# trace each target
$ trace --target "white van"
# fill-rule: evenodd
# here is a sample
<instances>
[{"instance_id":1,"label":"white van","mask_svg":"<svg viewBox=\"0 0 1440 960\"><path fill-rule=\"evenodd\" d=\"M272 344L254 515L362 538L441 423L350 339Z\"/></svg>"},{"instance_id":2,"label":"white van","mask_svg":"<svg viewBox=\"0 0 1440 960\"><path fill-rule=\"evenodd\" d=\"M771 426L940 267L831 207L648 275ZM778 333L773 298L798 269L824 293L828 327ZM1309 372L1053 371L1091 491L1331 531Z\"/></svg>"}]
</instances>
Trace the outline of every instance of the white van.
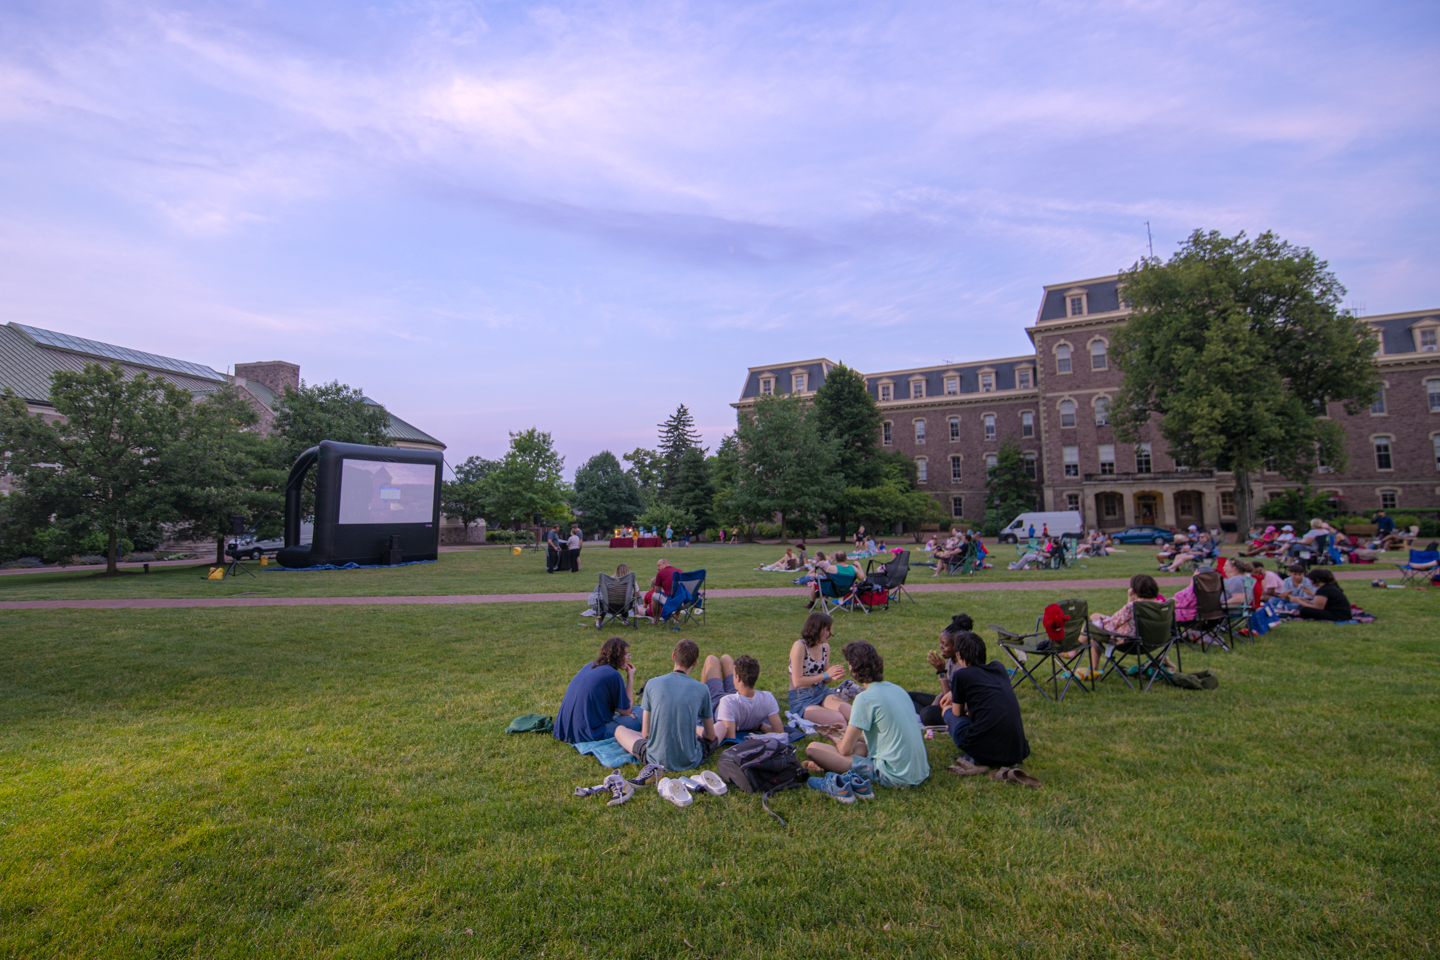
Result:
<instances>
[{"instance_id":1,"label":"white van","mask_svg":"<svg viewBox=\"0 0 1440 960\"><path fill-rule=\"evenodd\" d=\"M1013 544L1027 537L1032 526L1038 538L1047 528L1050 536L1068 536L1081 537L1084 532L1083 516L1079 511L1023 512L1010 524L1001 529L999 536L1000 542Z\"/></svg>"}]
</instances>

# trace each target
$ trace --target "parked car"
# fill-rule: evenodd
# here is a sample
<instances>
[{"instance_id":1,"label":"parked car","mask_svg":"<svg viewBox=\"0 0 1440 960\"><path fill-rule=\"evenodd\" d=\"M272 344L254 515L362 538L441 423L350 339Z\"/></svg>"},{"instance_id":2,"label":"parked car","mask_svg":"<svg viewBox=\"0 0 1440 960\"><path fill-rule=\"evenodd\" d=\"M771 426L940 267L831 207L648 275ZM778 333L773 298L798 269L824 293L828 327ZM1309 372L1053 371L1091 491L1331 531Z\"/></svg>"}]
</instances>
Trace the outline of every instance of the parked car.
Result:
<instances>
[{"instance_id":1,"label":"parked car","mask_svg":"<svg viewBox=\"0 0 1440 960\"><path fill-rule=\"evenodd\" d=\"M1158 545L1169 543L1173 540L1173 534L1168 530L1160 527L1147 525L1129 527L1111 535L1111 539L1118 543L1134 544L1139 543L1152 543Z\"/></svg>"},{"instance_id":2,"label":"parked car","mask_svg":"<svg viewBox=\"0 0 1440 960\"><path fill-rule=\"evenodd\" d=\"M273 555L285 545L282 537L276 539L232 541L227 545L227 554L241 560L258 560L263 555Z\"/></svg>"}]
</instances>

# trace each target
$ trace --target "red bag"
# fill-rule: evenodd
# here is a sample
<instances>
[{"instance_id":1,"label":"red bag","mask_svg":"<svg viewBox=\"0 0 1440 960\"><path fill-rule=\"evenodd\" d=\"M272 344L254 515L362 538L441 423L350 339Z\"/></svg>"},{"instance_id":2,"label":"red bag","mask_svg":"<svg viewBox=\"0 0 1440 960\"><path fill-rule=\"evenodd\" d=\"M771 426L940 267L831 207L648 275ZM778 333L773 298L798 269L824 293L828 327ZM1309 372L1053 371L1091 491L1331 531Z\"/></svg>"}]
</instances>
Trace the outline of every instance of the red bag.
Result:
<instances>
[{"instance_id":1,"label":"red bag","mask_svg":"<svg viewBox=\"0 0 1440 960\"><path fill-rule=\"evenodd\" d=\"M867 606L882 606L887 604L888 600L888 591L884 589L875 589L871 590L863 591L859 594L860 601Z\"/></svg>"},{"instance_id":2,"label":"red bag","mask_svg":"<svg viewBox=\"0 0 1440 960\"><path fill-rule=\"evenodd\" d=\"M1058 642L1064 640L1065 634L1065 623L1071 618L1066 615L1058 604L1051 604L1045 608L1042 623L1048 638L1052 641Z\"/></svg>"}]
</instances>

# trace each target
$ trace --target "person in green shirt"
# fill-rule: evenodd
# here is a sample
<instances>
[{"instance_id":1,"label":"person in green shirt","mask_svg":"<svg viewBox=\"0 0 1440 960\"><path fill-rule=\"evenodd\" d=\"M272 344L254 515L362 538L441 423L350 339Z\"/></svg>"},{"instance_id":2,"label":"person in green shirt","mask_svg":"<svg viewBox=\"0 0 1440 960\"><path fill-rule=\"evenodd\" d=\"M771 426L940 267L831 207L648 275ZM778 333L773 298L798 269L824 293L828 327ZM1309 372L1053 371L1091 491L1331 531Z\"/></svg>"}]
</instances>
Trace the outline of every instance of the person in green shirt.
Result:
<instances>
[{"instance_id":1,"label":"person in green shirt","mask_svg":"<svg viewBox=\"0 0 1440 960\"><path fill-rule=\"evenodd\" d=\"M885 787L907 787L917 785L929 777L930 771L923 734L910 696L903 688L883 680L883 659L874 646L864 640L847 643L842 652L855 680L865 687L853 702L848 724L836 744L812 744L807 747L806 768L817 773L850 774L853 779L871 781Z\"/></svg>"}]
</instances>

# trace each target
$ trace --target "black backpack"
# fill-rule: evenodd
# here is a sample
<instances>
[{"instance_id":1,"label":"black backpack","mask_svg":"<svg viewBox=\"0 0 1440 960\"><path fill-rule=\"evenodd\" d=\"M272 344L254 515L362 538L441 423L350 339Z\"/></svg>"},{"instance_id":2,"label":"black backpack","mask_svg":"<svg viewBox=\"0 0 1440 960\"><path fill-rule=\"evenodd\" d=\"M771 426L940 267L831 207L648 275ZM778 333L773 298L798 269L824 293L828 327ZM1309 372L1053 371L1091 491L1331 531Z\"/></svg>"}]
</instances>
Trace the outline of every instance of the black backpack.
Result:
<instances>
[{"instance_id":1,"label":"black backpack","mask_svg":"<svg viewBox=\"0 0 1440 960\"><path fill-rule=\"evenodd\" d=\"M726 783L744 792L762 794L762 806L784 825L783 820L771 811L764 801L778 791L807 785L809 775L799 763L794 747L788 743L766 738L753 738L741 742L722 753L717 764L717 772Z\"/></svg>"}]
</instances>

